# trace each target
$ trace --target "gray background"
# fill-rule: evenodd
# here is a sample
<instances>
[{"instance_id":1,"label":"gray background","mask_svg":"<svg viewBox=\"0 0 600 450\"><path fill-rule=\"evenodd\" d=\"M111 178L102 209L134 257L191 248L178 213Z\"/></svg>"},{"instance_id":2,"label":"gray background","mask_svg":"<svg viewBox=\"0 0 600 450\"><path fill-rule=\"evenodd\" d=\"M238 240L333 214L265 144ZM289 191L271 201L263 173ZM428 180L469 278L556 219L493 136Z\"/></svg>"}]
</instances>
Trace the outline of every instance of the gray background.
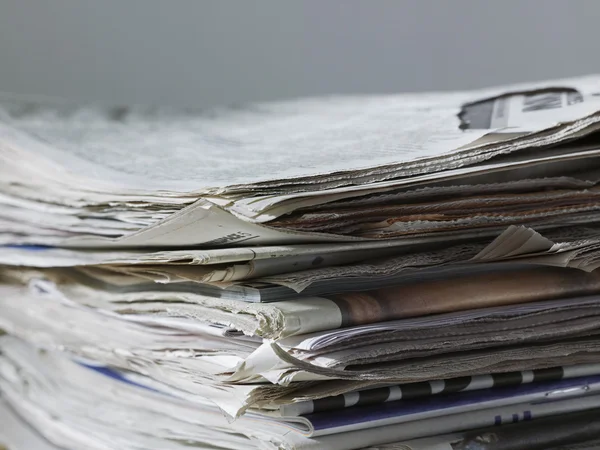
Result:
<instances>
[{"instance_id":1,"label":"gray background","mask_svg":"<svg viewBox=\"0 0 600 450\"><path fill-rule=\"evenodd\" d=\"M372 93L479 87L493 84L600 72L600 0L375 0L353 1L315 0L237 0L0 0L0 91L58 96L109 103L158 103L202 106L335 93Z\"/></svg>"}]
</instances>

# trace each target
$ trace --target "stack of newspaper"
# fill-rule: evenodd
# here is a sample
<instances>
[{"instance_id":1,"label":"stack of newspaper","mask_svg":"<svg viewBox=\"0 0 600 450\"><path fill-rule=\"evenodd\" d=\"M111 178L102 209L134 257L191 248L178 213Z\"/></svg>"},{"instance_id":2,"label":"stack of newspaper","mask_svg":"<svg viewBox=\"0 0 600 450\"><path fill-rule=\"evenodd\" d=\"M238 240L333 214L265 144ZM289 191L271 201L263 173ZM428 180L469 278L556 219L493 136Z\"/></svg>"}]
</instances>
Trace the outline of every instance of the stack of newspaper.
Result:
<instances>
[{"instance_id":1,"label":"stack of newspaper","mask_svg":"<svg viewBox=\"0 0 600 450\"><path fill-rule=\"evenodd\" d=\"M0 98L0 361L0 410L12 426L0 430L0 441L15 448L32 448L15 430L47 440L49 448L86 449L328 449L395 448L412 450L490 448L557 448L600 439L600 312L600 131L600 75L468 92L322 98L204 111L133 107L112 109L6 96Z\"/></svg>"}]
</instances>

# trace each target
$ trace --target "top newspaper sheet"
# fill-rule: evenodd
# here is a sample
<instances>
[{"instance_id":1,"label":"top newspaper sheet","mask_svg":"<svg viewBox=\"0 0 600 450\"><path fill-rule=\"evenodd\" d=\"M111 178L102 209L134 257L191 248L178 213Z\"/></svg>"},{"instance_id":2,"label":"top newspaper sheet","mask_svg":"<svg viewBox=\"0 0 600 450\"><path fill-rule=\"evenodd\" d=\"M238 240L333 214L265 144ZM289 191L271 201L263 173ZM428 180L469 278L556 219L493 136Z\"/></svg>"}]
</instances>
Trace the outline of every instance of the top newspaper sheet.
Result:
<instances>
[{"instance_id":1,"label":"top newspaper sheet","mask_svg":"<svg viewBox=\"0 0 600 450\"><path fill-rule=\"evenodd\" d=\"M0 192L0 202L7 211L0 216L1 244L161 246L201 245L210 248L232 244L265 245L316 242L356 241L380 237L377 233L358 234L313 232L269 225L269 221L302 207L406 187L499 171L520 169L531 164L562 164L576 159L597 157L597 149L591 145L549 150L551 146L588 135L600 128L600 77L592 76L464 92L325 98L264 104L206 112L134 107L106 109L0 97ZM521 156L494 162L494 156L517 153Z\"/></svg>"},{"instance_id":2,"label":"top newspaper sheet","mask_svg":"<svg viewBox=\"0 0 600 450\"><path fill-rule=\"evenodd\" d=\"M585 77L515 85L477 91L379 96L335 97L254 105L241 108L210 111L178 111L167 109L138 107L107 109L35 102L8 98L0 99L2 153L19 150L37 158L43 155L64 166L74 174L82 174L121 186L151 191L170 190L182 191L235 190L230 187L267 182L272 185L282 185L285 179L292 183L322 175L347 172L346 176L354 176L363 168L372 171L421 159L432 159L453 153L490 133L503 132L513 135L539 131L563 123L581 119L600 110L600 77Z\"/></svg>"}]
</instances>

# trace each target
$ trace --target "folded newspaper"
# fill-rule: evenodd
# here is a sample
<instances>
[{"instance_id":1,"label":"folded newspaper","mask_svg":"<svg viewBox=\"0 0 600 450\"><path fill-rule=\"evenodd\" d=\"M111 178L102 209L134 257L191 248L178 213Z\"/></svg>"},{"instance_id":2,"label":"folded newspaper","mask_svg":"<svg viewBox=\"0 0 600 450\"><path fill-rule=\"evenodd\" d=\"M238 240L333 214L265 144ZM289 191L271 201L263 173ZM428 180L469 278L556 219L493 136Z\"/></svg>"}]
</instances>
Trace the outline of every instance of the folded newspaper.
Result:
<instances>
[{"instance_id":1,"label":"folded newspaper","mask_svg":"<svg viewBox=\"0 0 600 450\"><path fill-rule=\"evenodd\" d=\"M370 449L581 448L600 439L594 412L600 409L600 150L600 75L462 92L317 98L203 111L148 107L105 108L6 95L0 96L0 410L10 429L0 428L0 443L27 450L44 441L50 449L184 449L190 447L232 449Z\"/></svg>"}]
</instances>

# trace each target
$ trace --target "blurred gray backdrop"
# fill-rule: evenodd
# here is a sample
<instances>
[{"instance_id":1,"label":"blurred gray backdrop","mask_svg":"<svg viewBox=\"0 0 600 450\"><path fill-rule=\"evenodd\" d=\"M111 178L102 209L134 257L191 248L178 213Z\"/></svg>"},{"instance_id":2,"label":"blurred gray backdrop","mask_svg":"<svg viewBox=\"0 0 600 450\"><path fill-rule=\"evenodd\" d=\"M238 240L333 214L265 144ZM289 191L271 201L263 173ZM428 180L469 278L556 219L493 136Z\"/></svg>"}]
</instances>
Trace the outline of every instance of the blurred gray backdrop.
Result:
<instances>
[{"instance_id":1,"label":"blurred gray backdrop","mask_svg":"<svg viewBox=\"0 0 600 450\"><path fill-rule=\"evenodd\" d=\"M334 93L374 93L480 87L493 84L600 72L600 0L295 0L0 0L0 91L57 96L108 103L156 103L203 106Z\"/></svg>"}]
</instances>

